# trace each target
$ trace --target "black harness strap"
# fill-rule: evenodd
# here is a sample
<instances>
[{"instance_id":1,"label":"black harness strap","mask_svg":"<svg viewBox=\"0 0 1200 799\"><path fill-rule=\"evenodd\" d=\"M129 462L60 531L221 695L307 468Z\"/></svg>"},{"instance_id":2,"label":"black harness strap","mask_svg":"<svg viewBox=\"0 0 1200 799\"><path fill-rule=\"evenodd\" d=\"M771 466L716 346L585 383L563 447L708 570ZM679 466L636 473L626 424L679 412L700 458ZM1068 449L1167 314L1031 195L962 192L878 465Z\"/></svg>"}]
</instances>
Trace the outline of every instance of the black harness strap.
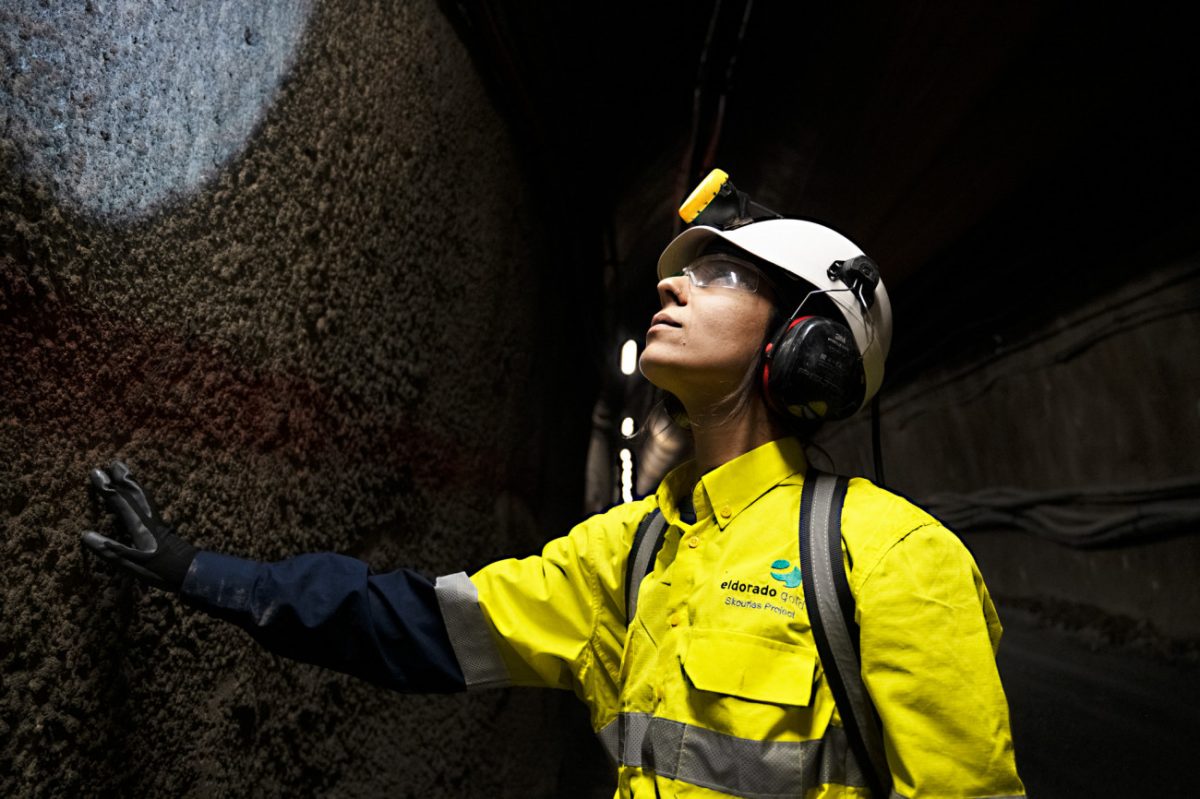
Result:
<instances>
[{"instance_id":1,"label":"black harness strap","mask_svg":"<svg viewBox=\"0 0 1200 799\"><path fill-rule=\"evenodd\" d=\"M799 529L801 564L806 605L818 653L852 750L874 796L888 797L892 782L883 746L881 727L861 676L858 626L855 620L855 602L846 576L841 547L841 515L848 482L847 478L823 474L810 468L803 485Z\"/></svg>"},{"instance_id":2,"label":"black harness strap","mask_svg":"<svg viewBox=\"0 0 1200 799\"><path fill-rule=\"evenodd\" d=\"M641 583L652 568L656 556L663 543L663 534L667 525L664 517L660 510L656 509L646 516L639 525L629 554L627 563L625 585L626 614L627 624L631 622L636 612L637 601Z\"/></svg>"}]
</instances>

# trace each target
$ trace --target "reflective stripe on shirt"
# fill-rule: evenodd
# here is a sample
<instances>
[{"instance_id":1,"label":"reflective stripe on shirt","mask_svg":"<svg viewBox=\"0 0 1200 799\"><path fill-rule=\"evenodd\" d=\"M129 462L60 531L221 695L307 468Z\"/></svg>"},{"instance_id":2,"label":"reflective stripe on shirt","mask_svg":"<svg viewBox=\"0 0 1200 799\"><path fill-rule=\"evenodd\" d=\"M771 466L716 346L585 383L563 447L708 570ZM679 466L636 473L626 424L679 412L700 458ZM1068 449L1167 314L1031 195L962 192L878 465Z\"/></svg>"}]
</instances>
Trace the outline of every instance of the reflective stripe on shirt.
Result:
<instances>
[{"instance_id":1,"label":"reflective stripe on shirt","mask_svg":"<svg viewBox=\"0 0 1200 799\"><path fill-rule=\"evenodd\" d=\"M477 589L465 572L437 577L435 588L436 595L453 650L463 673L468 690L509 686L511 682L508 671L493 642L487 622L479 605Z\"/></svg>"},{"instance_id":2,"label":"reflective stripe on shirt","mask_svg":"<svg viewBox=\"0 0 1200 799\"><path fill-rule=\"evenodd\" d=\"M700 727L642 713L624 713L597 733L608 754L622 766L640 768L660 776L752 799L765 799L783 796L803 796L808 791L825 783L866 788L866 783L849 749L844 731L839 727L829 726L823 738L804 741L759 741L722 734Z\"/></svg>"},{"instance_id":3,"label":"reflective stripe on shirt","mask_svg":"<svg viewBox=\"0 0 1200 799\"><path fill-rule=\"evenodd\" d=\"M1017 795L1009 795L997 796L981 797L981 799L1027 799L1026 794L1019 794ZM910 798L893 790L889 795L889 799L908 799Z\"/></svg>"}]
</instances>

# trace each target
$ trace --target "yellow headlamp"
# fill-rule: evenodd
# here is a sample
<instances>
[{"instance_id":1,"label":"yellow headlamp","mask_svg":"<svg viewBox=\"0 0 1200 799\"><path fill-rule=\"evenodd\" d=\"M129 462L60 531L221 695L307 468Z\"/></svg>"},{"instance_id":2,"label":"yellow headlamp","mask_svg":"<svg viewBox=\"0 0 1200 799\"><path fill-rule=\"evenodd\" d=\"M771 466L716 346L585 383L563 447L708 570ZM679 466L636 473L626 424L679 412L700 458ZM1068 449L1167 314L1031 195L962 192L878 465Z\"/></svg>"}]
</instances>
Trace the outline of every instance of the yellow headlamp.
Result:
<instances>
[{"instance_id":1,"label":"yellow headlamp","mask_svg":"<svg viewBox=\"0 0 1200 799\"><path fill-rule=\"evenodd\" d=\"M752 201L747 194L735 188L726 172L718 168L712 170L690 194L679 209L679 214L686 224L706 225L726 230L763 219L782 217L778 214ZM751 215L749 209L752 207L763 213Z\"/></svg>"},{"instance_id":2,"label":"yellow headlamp","mask_svg":"<svg viewBox=\"0 0 1200 799\"><path fill-rule=\"evenodd\" d=\"M728 184L729 175L721 169L717 168L712 170L696 188L690 194L679 209L679 214L685 223L690 224L702 213L719 194L721 189Z\"/></svg>"}]
</instances>

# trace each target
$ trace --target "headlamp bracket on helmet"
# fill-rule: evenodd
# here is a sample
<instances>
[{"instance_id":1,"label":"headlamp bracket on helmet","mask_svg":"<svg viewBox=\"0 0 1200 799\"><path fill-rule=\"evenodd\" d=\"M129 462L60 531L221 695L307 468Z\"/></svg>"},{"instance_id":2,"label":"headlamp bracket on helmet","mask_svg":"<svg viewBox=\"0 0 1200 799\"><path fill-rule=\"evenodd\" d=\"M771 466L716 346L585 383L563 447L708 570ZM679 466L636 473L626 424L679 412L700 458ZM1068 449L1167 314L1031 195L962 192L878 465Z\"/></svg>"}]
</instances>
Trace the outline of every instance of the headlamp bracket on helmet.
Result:
<instances>
[{"instance_id":1,"label":"headlamp bracket on helmet","mask_svg":"<svg viewBox=\"0 0 1200 799\"><path fill-rule=\"evenodd\" d=\"M783 218L781 215L750 199L748 194L737 189L723 170L714 169L693 191L684 202L679 211L681 218L690 225L703 225L728 230L765 219Z\"/></svg>"}]
</instances>

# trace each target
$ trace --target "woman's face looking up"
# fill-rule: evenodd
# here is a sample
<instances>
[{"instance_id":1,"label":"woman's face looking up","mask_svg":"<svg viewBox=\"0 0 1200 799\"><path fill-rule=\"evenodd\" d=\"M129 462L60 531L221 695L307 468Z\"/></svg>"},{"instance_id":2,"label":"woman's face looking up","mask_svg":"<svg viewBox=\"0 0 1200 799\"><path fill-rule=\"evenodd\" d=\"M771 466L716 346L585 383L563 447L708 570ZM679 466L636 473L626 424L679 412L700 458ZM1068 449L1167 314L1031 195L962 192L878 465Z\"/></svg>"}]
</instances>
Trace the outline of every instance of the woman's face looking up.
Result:
<instances>
[{"instance_id":1,"label":"woman's face looking up","mask_svg":"<svg viewBox=\"0 0 1200 799\"><path fill-rule=\"evenodd\" d=\"M662 279L657 288L662 308L652 319L640 361L640 369L651 383L677 396L686 406L691 402L710 402L726 397L739 386L750 368L757 363L772 315L773 305L770 286L764 276L753 266L736 258L721 254L696 258L682 274Z\"/></svg>"}]
</instances>

